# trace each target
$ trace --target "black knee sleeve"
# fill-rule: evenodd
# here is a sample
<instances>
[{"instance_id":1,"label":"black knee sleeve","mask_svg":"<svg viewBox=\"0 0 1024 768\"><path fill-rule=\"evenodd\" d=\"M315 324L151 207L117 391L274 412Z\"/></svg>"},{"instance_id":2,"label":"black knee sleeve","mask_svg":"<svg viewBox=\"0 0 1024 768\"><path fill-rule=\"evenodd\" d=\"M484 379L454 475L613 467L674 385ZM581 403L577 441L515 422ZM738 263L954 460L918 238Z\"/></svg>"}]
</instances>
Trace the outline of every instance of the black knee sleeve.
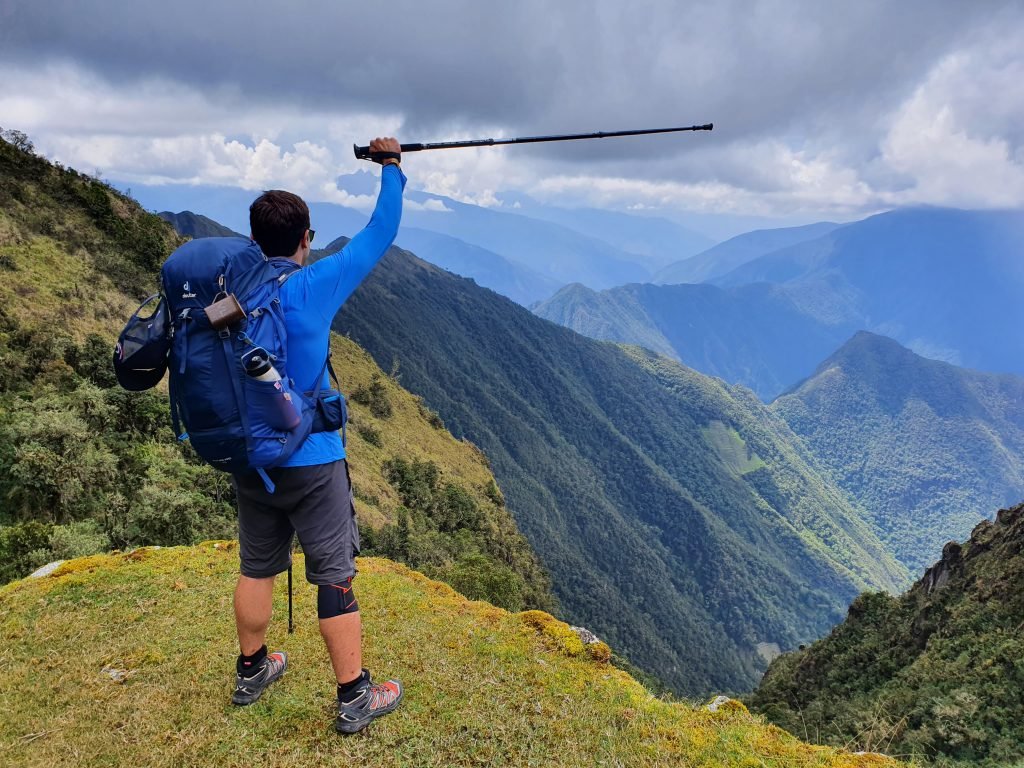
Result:
<instances>
[{"instance_id":1,"label":"black knee sleeve","mask_svg":"<svg viewBox=\"0 0 1024 768\"><path fill-rule=\"evenodd\" d=\"M326 619L341 615L357 612L359 608L354 594L351 577L338 585L318 585L318 619Z\"/></svg>"}]
</instances>

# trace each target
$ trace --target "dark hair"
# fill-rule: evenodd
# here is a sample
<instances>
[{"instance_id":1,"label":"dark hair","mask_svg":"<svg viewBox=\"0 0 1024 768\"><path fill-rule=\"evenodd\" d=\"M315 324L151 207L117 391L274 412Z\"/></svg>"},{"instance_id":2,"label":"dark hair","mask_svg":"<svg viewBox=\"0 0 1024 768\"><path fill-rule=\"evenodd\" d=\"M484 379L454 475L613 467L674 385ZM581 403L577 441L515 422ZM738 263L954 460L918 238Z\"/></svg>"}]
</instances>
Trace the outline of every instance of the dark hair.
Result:
<instances>
[{"instance_id":1,"label":"dark hair","mask_svg":"<svg viewBox=\"0 0 1024 768\"><path fill-rule=\"evenodd\" d=\"M299 196L283 190L267 190L250 205L250 224L252 237L268 257L289 257L293 255L310 225L309 208Z\"/></svg>"}]
</instances>

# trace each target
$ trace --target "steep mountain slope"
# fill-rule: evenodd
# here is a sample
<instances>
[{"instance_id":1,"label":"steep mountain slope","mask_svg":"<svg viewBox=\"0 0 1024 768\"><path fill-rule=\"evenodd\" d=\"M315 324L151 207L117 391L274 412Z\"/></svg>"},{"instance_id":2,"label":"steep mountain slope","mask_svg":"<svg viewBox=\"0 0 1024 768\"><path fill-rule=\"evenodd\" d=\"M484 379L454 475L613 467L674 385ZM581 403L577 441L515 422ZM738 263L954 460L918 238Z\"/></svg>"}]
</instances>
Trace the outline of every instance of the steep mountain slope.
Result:
<instances>
[{"instance_id":1,"label":"steep mountain slope","mask_svg":"<svg viewBox=\"0 0 1024 768\"><path fill-rule=\"evenodd\" d=\"M374 723L364 737L344 738L332 732L331 675L315 624L315 591L303 584L296 589L296 634L286 635L281 619L270 625L270 644L289 653L289 671L253 706L235 709L228 704L236 649L229 600L238 562L234 542L208 542L198 547L140 551L67 562L50 576L17 582L0 590L0 614L5 640L0 696L6 715L0 723L0 745L5 765L46 768L109 766L238 766L286 768L315 765L493 766L693 766L697 768L736 768L759 765L793 768L864 768L896 765L883 758L809 746L749 715L737 701L713 711L657 700L626 675L603 662L609 649L602 644L584 646L567 626L538 611L512 614L483 603L467 601L445 586L386 560L359 559L358 593L365 623L364 658L377 677L398 676L406 686L406 699L398 711ZM284 611L283 584L275 596L279 618Z\"/></svg>"},{"instance_id":2,"label":"steep mountain slope","mask_svg":"<svg viewBox=\"0 0 1024 768\"><path fill-rule=\"evenodd\" d=\"M593 338L638 344L671 357L700 371L750 388L767 401L809 374L820 359L831 352L856 329L852 326L828 324L807 315L781 287L761 284L724 289L710 285L675 285L629 284L597 293L580 285L567 286L550 299L532 307L535 314Z\"/></svg>"},{"instance_id":3,"label":"steep mountain slope","mask_svg":"<svg viewBox=\"0 0 1024 768\"><path fill-rule=\"evenodd\" d=\"M204 465L171 433L165 390L129 394L116 386L110 364L113 341L140 298L155 287L157 266L180 241L166 223L94 179L57 167L0 140L0 404L0 582L20 577L47 560L145 544L173 545L235 534L236 524L230 477ZM351 340L334 339L334 365L352 402L348 449L366 550L401 559L453 584L465 594L514 608L552 606L549 581L509 514L484 457L471 446L453 439L433 412L387 377Z\"/></svg>"},{"instance_id":4,"label":"steep mountain slope","mask_svg":"<svg viewBox=\"0 0 1024 768\"><path fill-rule=\"evenodd\" d=\"M831 471L833 478L869 512L888 547L914 573L920 573L946 540L964 538L974 525L991 510L1024 501L1024 378L975 372L920 357L891 340L862 331L820 366L814 376L771 405Z\"/></svg>"},{"instance_id":5,"label":"steep mountain slope","mask_svg":"<svg viewBox=\"0 0 1024 768\"><path fill-rule=\"evenodd\" d=\"M826 743L925 757L936 765L993 766L1019 765L1024 756L1024 645L1020 635L1024 617L1024 506L998 512L995 522L981 521L965 544L948 543L941 558L903 597L895 598L881 594L864 594L853 603L846 620L824 639L799 652L784 655L774 662L749 703L773 722Z\"/></svg>"},{"instance_id":6,"label":"steep mountain slope","mask_svg":"<svg viewBox=\"0 0 1024 768\"><path fill-rule=\"evenodd\" d=\"M550 296L558 290L562 284L531 269L483 248L465 242L451 236L412 227L402 227L396 242L398 246L414 251L422 258L442 268L462 276L472 278L480 285L495 291L525 306Z\"/></svg>"},{"instance_id":7,"label":"steep mountain slope","mask_svg":"<svg viewBox=\"0 0 1024 768\"><path fill-rule=\"evenodd\" d=\"M182 211L178 213L165 211L158 214L160 218L170 223L178 234L192 238L241 236L240 233L234 231L205 216L188 211Z\"/></svg>"},{"instance_id":8,"label":"steep mountain slope","mask_svg":"<svg viewBox=\"0 0 1024 768\"><path fill-rule=\"evenodd\" d=\"M764 668L761 652L772 643L788 648L825 630L863 584L896 588L906 577L837 489L825 482L788 428L745 390L734 389L665 361L660 365L611 344L595 342L537 318L514 303L396 250L389 254L336 318L335 329L352 337L440 413L451 430L481 446L489 456L519 524L553 576L556 591L570 617L598 631L633 660L683 692L750 687ZM661 373L662 364L672 366L673 375Z\"/></svg>"},{"instance_id":9,"label":"steep mountain slope","mask_svg":"<svg viewBox=\"0 0 1024 768\"><path fill-rule=\"evenodd\" d=\"M659 270L651 280L657 284L700 283L722 276L744 264L779 249L824 236L841 225L829 222L820 222L803 226L751 231L737 236L688 258L679 260Z\"/></svg>"},{"instance_id":10,"label":"steep mountain slope","mask_svg":"<svg viewBox=\"0 0 1024 768\"><path fill-rule=\"evenodd\" d=\"M1014 324L1006 322L1006 308L1016 305L1024 292L1024 211L966 211L947 209L908 209L879 215L842 227L823 237L774 252L749 263L715 281L724 287L763 281L782 284L802 309L812 316L829 323L848 324L889 336L923 355L972 368L1001 372L1024 373L1024 336Z\"/></svg>"}]
</instances>

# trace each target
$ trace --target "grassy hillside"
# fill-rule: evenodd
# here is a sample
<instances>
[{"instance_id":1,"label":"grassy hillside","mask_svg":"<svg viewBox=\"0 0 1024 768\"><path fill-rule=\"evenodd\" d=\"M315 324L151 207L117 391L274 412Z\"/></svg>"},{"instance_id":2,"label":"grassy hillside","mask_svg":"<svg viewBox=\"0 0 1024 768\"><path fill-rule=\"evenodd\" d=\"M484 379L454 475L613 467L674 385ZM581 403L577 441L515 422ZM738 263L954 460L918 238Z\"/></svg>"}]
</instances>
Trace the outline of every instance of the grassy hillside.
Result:
<instances>
[{"instance_id":1,"label":"grassy hillside","mask_svg":"<svg viewBox=\"0 0 1024 768\"><path fill-rule=\"evenodd\" d=\"M230 477L203 464L171 434L165 391L127 393L116 386L109 363L115 338L140 297L154 289L157 266L180 241L170 226L98 181L58 167L0 140L0 401L0 582L19 577L46 561L119 547L186 544L214 536L232 536L236 525ZM466 594L512 608L552 606L549 581L507 511L485 457L471 445L453 439L439 418L389 378L354 343L338 337L334 343L334 365L351 400L350 462L367 552L389 555L451 582Z\"/></svg>"},{"instance_id":2,"label":"grassy hillside","mask_svg":"<svg viewBox=\"0 0 1024 768\"><path fill-rule=\"evenodd\" d=\"M771 405L831 471L833 478L867 510L890 550L917 575L927 567L947 540L965 538L976 523L993 510L1024 501L1024 377L975 372L921 357L888 338L860 332L820 366L815 375Z\"/></svg>"},{"instance_id":3,"label":"grassy hillside","mask_svg":"<svg viewBox=\"0 0 1024 768\"><path fill-rule=\"evenodd\" d=\"M864 594L851 605L848 618L826 638L801 651L782 656L774 662L749 704L774 722L806 738L828 743L926 758L941 766L1019 766L1024 758L1024 648L1021 632L1024 621L1024 505L999 512L995 523L982 521L963 545L951 541L943 550L942 558L903 596L895 598L882 594Z\"/></svg>"},{"instance_id":4,"label":"grassy hillside","mask_svg":"<svg viewBox=\"0 0 1024 768\"><path fill-rule=\"evenodd\" d=\"M637 664L684 693L751 689L767 664L758 649L774 643L788 649L820 635L841 618L850 599L869 585L895 590L907 582L906 571L890 557L841 492L824 480L789 429L747 390L730 387L669 362L676 374L662 375L655 364L612 344L595 342L540 318L499 296L394 249L336 318L335 329L351 334L385 369L396 369L401 382L439 412L452 432L485 449L520 527L551 572L556 591L570 619L594 629ZM750 460L737 463L737 453L723 450L718 435L735 432Z\"/></svg>"},{"instance_id":5,"label":"grassy hillside","mask_svg":"<svg viewBox=\"0 0 1024 768\"><path fill-rule=\"evenodd\" d=\"M268 766L351 765L442 766L672 766L806 768L866 768L893 764L884 758L808 746L731 703L715 713L654 698L624 673L606 665L607 646L583 646L567 626L538 611L514 614L460 597L449 588L386 560L360 559L357 581L365 628L364 660L377 676L398 676L408 689L400 710L374 723L364 736L344 738L332 732L332 675L315 626L315 591L303 584L296 591L297 632L287 636L282 619L283 583L276 597L278 620L270 625L270 646L290 652L289 672L255 705L239 709L229 704L235 654L230 596L238 559L233 541L195 547L140 551L68 562L51 576L17 582L0 589L0 631L5 639L3 674L0 678L0 753L5 764L21 766Z\"/></svg>"}]
</instances>

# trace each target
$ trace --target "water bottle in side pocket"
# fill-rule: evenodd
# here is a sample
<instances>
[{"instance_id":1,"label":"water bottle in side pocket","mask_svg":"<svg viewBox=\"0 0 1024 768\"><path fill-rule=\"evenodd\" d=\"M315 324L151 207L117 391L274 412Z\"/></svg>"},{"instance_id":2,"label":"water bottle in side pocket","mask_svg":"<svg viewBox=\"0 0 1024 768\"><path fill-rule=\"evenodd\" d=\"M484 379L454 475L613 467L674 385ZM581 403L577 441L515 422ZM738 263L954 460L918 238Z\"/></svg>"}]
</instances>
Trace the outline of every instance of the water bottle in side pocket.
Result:
<instances>
[{"instance_id":1,"label":"water bottle in side pocket","mask_svg":"<svg viewBox=\"0 0 1024 768\"><path fill-rule=\"evenodd\" d=\"M266 351L260 347L242 356L242 363L247 376L246 396L251 410L271 428L286 431L294 430L301 421L301 414L292 401L292 396L285 385L280 374L273 366Z\"/></svg>"}]
</instances>

